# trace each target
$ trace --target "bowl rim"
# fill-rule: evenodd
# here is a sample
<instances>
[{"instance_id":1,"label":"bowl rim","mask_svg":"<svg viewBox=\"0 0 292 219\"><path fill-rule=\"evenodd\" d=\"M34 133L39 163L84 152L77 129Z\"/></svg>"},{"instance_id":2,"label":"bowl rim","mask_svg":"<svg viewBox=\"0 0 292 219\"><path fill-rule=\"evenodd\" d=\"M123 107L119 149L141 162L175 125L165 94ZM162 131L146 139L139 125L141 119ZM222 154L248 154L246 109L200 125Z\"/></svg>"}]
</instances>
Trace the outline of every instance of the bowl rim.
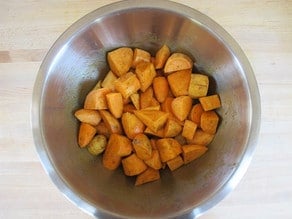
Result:
<instances>
[{"instance_id":1,"label":"bowl rim","mask_svg":"<svg viewBox=\"0 0 292 219\"><path fill-rule=\"evenodd\" d=\"M193 8L182 4L163 0L146 0L142 1L136 0L127 0L113 3L103 6L85 15L70 26L55 42L49 50L40 67L34 85L32 97L31 112L31 124L34 142L37 153L44 169L58 189L62 192L64 196L81 209L91 215L97 217L107 215L114 217L121 217L91 204L74 193L74 189L69 187L58 172L50 158L47 149L43 131L41 128L41 113L43 86L46 82L48 73L51 69L46 66L54 65L54 60L64 47L63 43L73 39L72 34L76 34L86 28L97 20L102 18L106 15L126 10L131 10L141 8L145 8L169 11L178 14L201 24L227 46L234 58L238 63L245 75L249 91L250 111L249 124L251 124L246 144L246 146L238 165L225 183L221 185L220 189L207 200L205 200L197 207L193 209L189 209L175 216L182 216L190 218L194 218L199 216L218 203L232 191L240 181L247 170L252 158L252 156L256 147L260 131L261 109L259 89L251 66L246 56L238 44L229 33L213 20L209 17Z\"/></svg>"}]
</instances>

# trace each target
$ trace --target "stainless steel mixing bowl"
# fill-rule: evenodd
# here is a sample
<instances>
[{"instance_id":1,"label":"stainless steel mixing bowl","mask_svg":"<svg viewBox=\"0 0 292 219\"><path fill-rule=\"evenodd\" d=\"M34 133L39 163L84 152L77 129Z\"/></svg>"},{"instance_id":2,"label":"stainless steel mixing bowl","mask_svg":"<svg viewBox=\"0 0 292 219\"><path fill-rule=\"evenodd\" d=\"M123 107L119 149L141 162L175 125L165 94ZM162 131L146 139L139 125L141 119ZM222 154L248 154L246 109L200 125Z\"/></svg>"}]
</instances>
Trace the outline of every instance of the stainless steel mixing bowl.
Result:
<instances>
[{"instance_id":1,"label":"stainless steel mixing bowl","mask_svg":"<svg viewBox=\"0 0 292 219\"><path fill-rule=\"evenodd\" d=\"M260 120L260 100L256 81L251 67L246 57L238 45L226 31L208 17L193 9L176 3L158 0L151 1L123 1L100 8L82 18L71 26L54 44L43 61L38 74L33 92L32 115L32 126L36 148L44 168L61 192L80 208L97 217L104 218L159 218L172 217L193 218L201 214L217 203L230 192L240 180L249 165L259 132ZM103 78L108 69L105 57L107 51L122 46L139 47L154 52L165 42L174 51L185 52L196 60L196 67L213 78L211 87L219 93L223 106L218 112L221 118L220 126L215 138L209 147L208 153L196 161L173 172L162 171L160 180L138 187L134 187L133 179L124 176L121 169L112 172L103 168L100 157L91 156L86 149L79 149L76 139L78 124L72 113L82 106L86 93L93 87L97 80Z\"/></svg>"}]
</instances>

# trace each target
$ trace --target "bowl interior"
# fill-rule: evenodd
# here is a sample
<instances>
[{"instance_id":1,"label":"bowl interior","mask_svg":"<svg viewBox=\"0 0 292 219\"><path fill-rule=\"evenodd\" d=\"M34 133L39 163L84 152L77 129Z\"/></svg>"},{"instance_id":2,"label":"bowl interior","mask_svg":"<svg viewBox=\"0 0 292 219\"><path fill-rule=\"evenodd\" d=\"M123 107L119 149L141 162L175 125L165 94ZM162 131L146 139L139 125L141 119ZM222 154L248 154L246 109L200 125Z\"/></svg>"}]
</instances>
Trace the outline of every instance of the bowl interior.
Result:
<instances>
[{"instance_id":1,"label":"bowl interior","mask_svg":"<svg viewBox=\"0 0 292 219\"><path fill-rule=\"evenodd\" d=\"M175 216L187 213L193 209L199 209L217 194L228 182L242 159L247 146L251 125L251 113L250 91L246 76L241 64L225 41L212 29L204 24L205 17L198 13L196 21L170 9L140 7L134 10L128 9L122 9L117 12L102 14L97 17L96 12L90 13L86 25L84 19L67 31L57 42L44 61L39 73L43 81L37 81L40 91L37 95L39 99L39 129L43 140L40 151L47 156L50 167L46 169L63 183L57 186L78 205L96 215L127 217L150 217ZM154 52L163 44L167 44L172 50L186 53L196 60L196 68L210 76L212 91L219 93L222 103L222 107L218 112L220 116L220 126L215 138L209 147L209 152L199 159L173 172L167 170L161 171L161 180L138 187L134 187L134 179L123 175L121 168L116 171L108 171L102 166L100 157L91 156L86 149L80 149L77 144L78 123L73 115L74 111L82 107L86 95L93 87L98 79L102 79L108 70L106 59L106 52L114 48L125 46L137 47Z\"/></svg>"}]
</instances>

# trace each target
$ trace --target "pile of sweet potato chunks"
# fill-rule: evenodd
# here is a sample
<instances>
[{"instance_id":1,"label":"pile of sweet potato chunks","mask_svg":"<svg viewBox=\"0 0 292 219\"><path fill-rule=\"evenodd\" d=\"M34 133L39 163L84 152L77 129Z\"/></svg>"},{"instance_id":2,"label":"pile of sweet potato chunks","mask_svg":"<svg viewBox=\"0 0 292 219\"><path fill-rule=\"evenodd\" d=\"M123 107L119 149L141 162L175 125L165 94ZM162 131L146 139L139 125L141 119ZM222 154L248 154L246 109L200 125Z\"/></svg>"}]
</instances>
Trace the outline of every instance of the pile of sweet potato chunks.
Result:
<instances>
[{"instance_id":1,"label":"pile of sweet potato chunks","mask_svg":"<svg viewBox=\"0 0 292 219\"><path fill-rule=\"evenodd\" d=\"M209 87L209 77L200 73L192 73L194 63L190 57L182 53L171 53L167 45L163 45L152 58L148 51L137 48L122 47L107 53L107 60L110 70L106 75L104 79L99 81L86 97L83 108L76 111L75 116L80 122L78 138L78 143L81 148L87 147L90 153L95 155L102 154L102 162L104 167L112 171L122 165L125 175L130 176L137 176L135 185L139 185L159 179L160 175L159 171L167 166L172 171L198 158L208 150L207 146L213 139L217 129L219 118L215 110L221 106L220 97L216 94L207 96Z\"/></svg>"}]
</instances>

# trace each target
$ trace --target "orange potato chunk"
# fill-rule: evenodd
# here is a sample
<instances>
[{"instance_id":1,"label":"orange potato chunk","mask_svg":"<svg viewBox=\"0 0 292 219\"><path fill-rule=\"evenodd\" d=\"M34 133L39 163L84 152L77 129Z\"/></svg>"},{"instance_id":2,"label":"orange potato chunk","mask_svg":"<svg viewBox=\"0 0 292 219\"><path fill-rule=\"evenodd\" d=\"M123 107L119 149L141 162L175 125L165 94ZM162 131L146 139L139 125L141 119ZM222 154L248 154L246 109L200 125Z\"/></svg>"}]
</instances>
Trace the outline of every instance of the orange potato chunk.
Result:
<instances>
[{"instance_id":1,"label":"orange potato chunk","mask_svg":"<svg viewBox=\"0 0 292 219\"><path fill-rule=\"evenodd\" d=\"M204 111L201 104L199 103L197 104L196 104L193 106L189 115L189 119L194 122L198 125L199 128L200 126L201 120L201 116Z\"/></svg>"},{"instance_id":2,"label":"orange potato chunk","mask_svg":"<svg viewBox=\"0 0 292 219\"><path fill-rule=\"evenodd\" d=\"M170 88L172 92L175 97L181 96L185 96L189 94L189 92L188 91L191 78L191 69L186 69L188 70L183 70L175 72L169 75L167 78Z\"/></svg>"},{"instance_id":3,"label":"orange potato chunk","mask_svg":"<svg viewBox=\"0 0 292 219\"><path fill-rule=\"evenodd\" d=\"M163 139L159 139L156 141L156 145L159 152L160 157L162 162L166 162L174 158L179 155L182 151L181 146L175 139L171 138L161 138Z\"/></svg>"},{"instance_id":4,"label":"orange potato chunk","mask_svg":"<svg viewBox=\"0 0 292 219\"><path fill-rule=\"evenodd\" d=\"M115 84L114 84L117 79L117 76L111 71L109 71L102 82L101 83L101 87L105 88L109 88L112 91L116 90L115 89Z\"/></svg>"},{"instance_id":5,"label":"orange potato chunk","mask_svg":"<svg viewBox=\"0 0 292 219\"><path fill-rule=\"evenodd\" d=\"M159 76L161 77L158 77L154 78L153 83L153 88L156 99L161 103L164 102L167 97L169 93L169 86L167 81L165 77Z\"/></svg>"},{"instance_id":6,"label":"orange potato chunk","mask_svg":"<svg viewBox=\"0 0 292 219\"><path fill-rule=\"evenodd\" d=\"M134 153L129 156L123 159L122 160L122 164L124 172L124 174L128 176L132 176L137 175L143 172L147 169L147 165L144 163L142 159L138 158L138 156Z\"/></svg>"},{"instance_id":7,"label":"orange potato chunk","mask_svg":"<svg viewBox=\"0 0 292 219\"><path fill-rule=\"evenodd\" d=\"M134 112L136 109L134 105L132 104L125 104L123 107L123 113L127 113L126 112L130 113L134 113Z\"/></svg>"},{"instance_id":8,"label":"orange potato chunk","mask_svg":"<svg viewBox=\"0 0 292 219\"><path fill-rule=\"evenodd\" d=\"M188 120L185 120L184 127L183 126L182 136L185 137L185 138L190 140L193 139L195 133L197 128L197 124L192 121Z\"/></svg>"},{"instance_id":9,"label":"orange potato chunk","mask_svg":"<svg viewBox=\"0 0 292 219\"><path fill-rule=\"evenodd\" d=\"M158 69L162 69L164 66L166 62L170 55L170 50L168 46L164 45L156 52L155 59L155 68Z\"/></svg>"},{"instance_id":10,"label":"orange potato chunk","mask_svg":"<svg viewBox=\"0 0 292 219\"><path fill-rule=\"evenodd\" d=\"M108 107L110 111L115 118L120 118L122 116L123 110L123 99L121 93L108 93L110 94L106 94L106 98Z\"/></svg>"},{"instance_id":11,"label":"orange potato chunk","mask_svg":"<svg viewBox=\"0 0 292 219\"><path fill-rule=\"evenodd\" d=\"M215 134L216 132L219 120L219 116L217 115L215 111L205 111L207 112L203 112L201 116L201 129L206 132L211 134Z\"/></svg>"},{"instance_id":12,"label":"orange potato chunk","mask_svg":"<svg viewBox=\"0 0 292 219\"><path fill-rule=\"evenodd\" d=\"M169 120L167 121L164 129L164 137L174 137L178 135L182 130L182 126L175 120L171 119L167 119Z\"/></svg>"},{"instance_id":13,"label":"orange potato chunk","mask_svg":"<svg viewBox=\"0 0 292 219\"><path fill-rule=\"evenodd\" d=\"M137 186L150 182L154 181L159 179L160 177L159 171L151 168L147 168L147 170L146 170L137 176L135 184L135 186Z\"/></svg>"},{"instance_id":14,"label":"orange potato chunk","mask_svg":"<svg viewBox=\"0 0 292 219\"><path fill-rule=\"evenodd\" d=\"M133 112L145 125L155 132L156 132L161 128L163 127L168 118L168 113L162 112L163 111L151 110L137 110Z\"/></svg>"},{"instance_id":15,"label":"orange potato chunk","mask_svg":"<svg viewBox=\"0 0 292 219\"><path fill-rule=\"evenodd\" d=\"M190 97L195 99L196 98L202 97L207 95L209 84L209 80L208 76L201 74L191 74L191 77L188 89L188 94Z\"/></svg>"},{"instance_id":16,"label":"orange potato chunk","mask_svg":"<svg viewBox=\"0 0 292 219\"><path fill-rule=\"evenodd\" d=\"M193 65L193 62L191 58L185 54L181 53L173 53L167 60L165 65L164 68L164 73L167 74L178 71L182 70L191 69L192 69Z\"/></svg>"},{"instance_id":17,"label":"orange potato chunk","mask_svg":"<svg viewBox=\"0 0 292 219\"><path fill-rule=\"evenodd\" d=\"M131 101L137 110L141 109L140 108L140 95L137 93L135 93L130 96Z\"/></svg>"},{"instance_id":18,"label":"orange potato chunk","mask_svg":"<svg viewBox=\"0 0 292 219\"><path fill-rule=\"evenodd\" d=\"M134 114L126 112L122 116L122 125L125 133L129 139L134 139L136 135L144 132L145 126Z\"/></svg>"},{"instance_id":19,"label":"orange potato chunk","mask_svg":"<svg viewBox=\"0 0 292 219\"><path fill-rule=\"evenodd\" d=\"M153 64L149 62L140 62L136 67L135 71L136 75L140 82L141 87L140 88L143 93L150 85L151 85L153 80L156 75L156 72Z\"/></svg>"},{"instance_id":20,"label":"orange potato chunk","mask_svg":"<svg viewBox=\"0 0 292 219\"><path fill-rule=\"evenodd\" d=\"M109 129L110 133L114 133L121 134L122 132L122 128L120 122L109 112L105 110L101 110L99 111L103 121L104 121L105 124L108 129Z\"/></svg>"},{"instance_id":21,"label":"orange potato chunk","mask_svg":"<svg viewBox=\"0 0 292 219\"><path fill-rule=\"evenodd\" d=\"M133 58L132 67L135 68L139 63L144 62L150 62L151 60L151 54L148 52L144 50L137 48L135 48L134 51Z\"/></svg>"},{"instance_id":22,"label":"orange potato chunk","mask_svg":"<svg viewBox=\"0 0 292 219\"><path fill-rule=\"evenodd\" d=\"M176 117L177 118L181 121L185 120L187 117L192 107L192 99L188 96L179 96L181 97L177 97L172 101L171 106L171 108L173 113Z\"/></svg>"},{"instance_id":23,"label":"orange potato chunk","mask_svg":"<svg viewBox=\"0 0 292 219\"><path fill-rule=\"evenodd\" d=\"M99 124L101 120L101 117L98 111L94 110L82 109L78 109L74 114L77 119L81 122L87 123L93 126L95 126Z\"/></svg>"},{"instance_id":24,"label":"orange potato chunk","mask_svg":"<svg viewBox=\"0 0 292 219\"><path fill-rule=\"evenodd\" d=\"M167 160L167 165L171 171L173 171L177 169L183 165L184 163L184 162L181 156L178 156L174 158L168 161Z\"/></svg>"},{"instance_id":25,"label":"orange potato chunk","mask_svg":"<svg viewBox=\"0 0 292 219\"><path fill-rule=\"evenodd\" d=\"M140 159L145 160L150 159L152 156L152 147L150 141L146 135L142 134L137 134L134 138L132 142L136 154Z\"/></svg>"},{"instance_id":26,"label":"orange potato chunk","mask_svg":"<svg viewBox=\"0 0 292 219\"><path fill-rule=\"evenodd\" d=\"M130 141L127 137L117 134L111 134L107 145L104 153L102 163L103 161L103 166L107 168L108 169L113 170L117 168L120 164L121 162L121 158L130 154L134 150Z\"/></svg>"},{"instance_id":27,"label":"orange potato chunk","mask_svg":"<svg viewBox=\"0 0 292 219\"><path fill-rule=\"evenodd\" d=\"M145 163L150 167L154 169L158 170L162 168L162 164L160 158L159 153L157 149L153 149L152 151L152 155L150 159L144 160Z\"/></svg>"},{"instance_id":28,"label":"orange potato chunk","mask_svg":"<svg viewBox=\"0 0 292 219\"><path fill-rule=\"evenodd\" d=\"M123 75L127 73L129 70L132 64L133 56L133 51L131 48L125 47L121 47L123 48L119 48L107 53L107 60L109 64L111 71L117 75L118 77Z\"/></svg>"},{"instance_id":29,"label":"orange potato chunk","mask_svg":"<svg viewBox=\"0 0 292 219\"><path fill-rule=\"evenodd\" d=\"M214 134L212 134L202 131L204 130L198 129L197 129L194 135L193 139L189 140L187 140L188 144L205 145L209 145L212 141L214 137Z\"/></svg>"},{"instance_id":30,"label":"orange potato chunk","mask_svg":"<svg viewBox=\"0 0 292 219\"><path fill-rule=\"evenodd\" d=\"M206 111L213 110L221 107L221 102L218 95L216 94L214 95L212 95L204 97L199 98L199 100L205 112Z\"/></svg>"},{"instance_id":31,"label":"orange potato chunk","mask_svg":"<svg viewBox=\"0 0 292 219\"><path fill-rule=\"evenodd\" d=\"M151 86L147 89L145 89L147 90L141 93L140 94L140 109L142 109L148 107L152 104L153 98L153 89Z\"/></svg>"},{"instance_id":32,"label":"orange potato chunk","mask_svg":"<svg viewBox=\"0 0 292 219\"><path fill-rule=\"evenodd\" d=\"M86 147L90 142L93 138L96 133L96 129L92 125L85 123L81 123L79 128L78 143L81 148Z\"/></svg>"},{"instance_id":33,"label":"orange potato chunk","mask_svg":"<svg viewBox=\"0 0 292 219\"><path fill-rule=\"evenodd\" d=\"M141 86L139 81L135 74L131 72L129 72L123 75L115 81L115 90L121 93L124 99L128 99L131 95L137 92L140 88L140 86Z\"/></svg>"},{"instance_id":34,"label":"orange potato chunk","mask_svg":"<svg viewBox=\"0 0 292 219\"><path fill-rule=\"evenodd\" d=\"M185 164L189 163L194 160L198 158L204 154L208 149L206 146L198 145L186 145L182 146L182 153L183 159Z\"/></svg>"},{"instance_id":35,"label":"orange potato chunk","mask_svg":"<svg viewBox=\"0 0 292 219\"><path fill-rule=\"evenodd\" d=\"M94 90L90 91L86 97L84 104L84 109L88 109L97 110L106 109L108 108L105 95L111 92L112 91L108 88L101 88Z\"/></svg>"},{"instance_id":36,"label":"orange potato chunk","mask_svg":"<svg viewBox=\"0 0 292 219\"><path fill-rule=\"evenodd\" d=\"M109 129L107 127L103 121L101 121L96 127L95 125L96 133L98 134L106 136L108 139L111 133Z\"/></svg>"}]
</instances>

